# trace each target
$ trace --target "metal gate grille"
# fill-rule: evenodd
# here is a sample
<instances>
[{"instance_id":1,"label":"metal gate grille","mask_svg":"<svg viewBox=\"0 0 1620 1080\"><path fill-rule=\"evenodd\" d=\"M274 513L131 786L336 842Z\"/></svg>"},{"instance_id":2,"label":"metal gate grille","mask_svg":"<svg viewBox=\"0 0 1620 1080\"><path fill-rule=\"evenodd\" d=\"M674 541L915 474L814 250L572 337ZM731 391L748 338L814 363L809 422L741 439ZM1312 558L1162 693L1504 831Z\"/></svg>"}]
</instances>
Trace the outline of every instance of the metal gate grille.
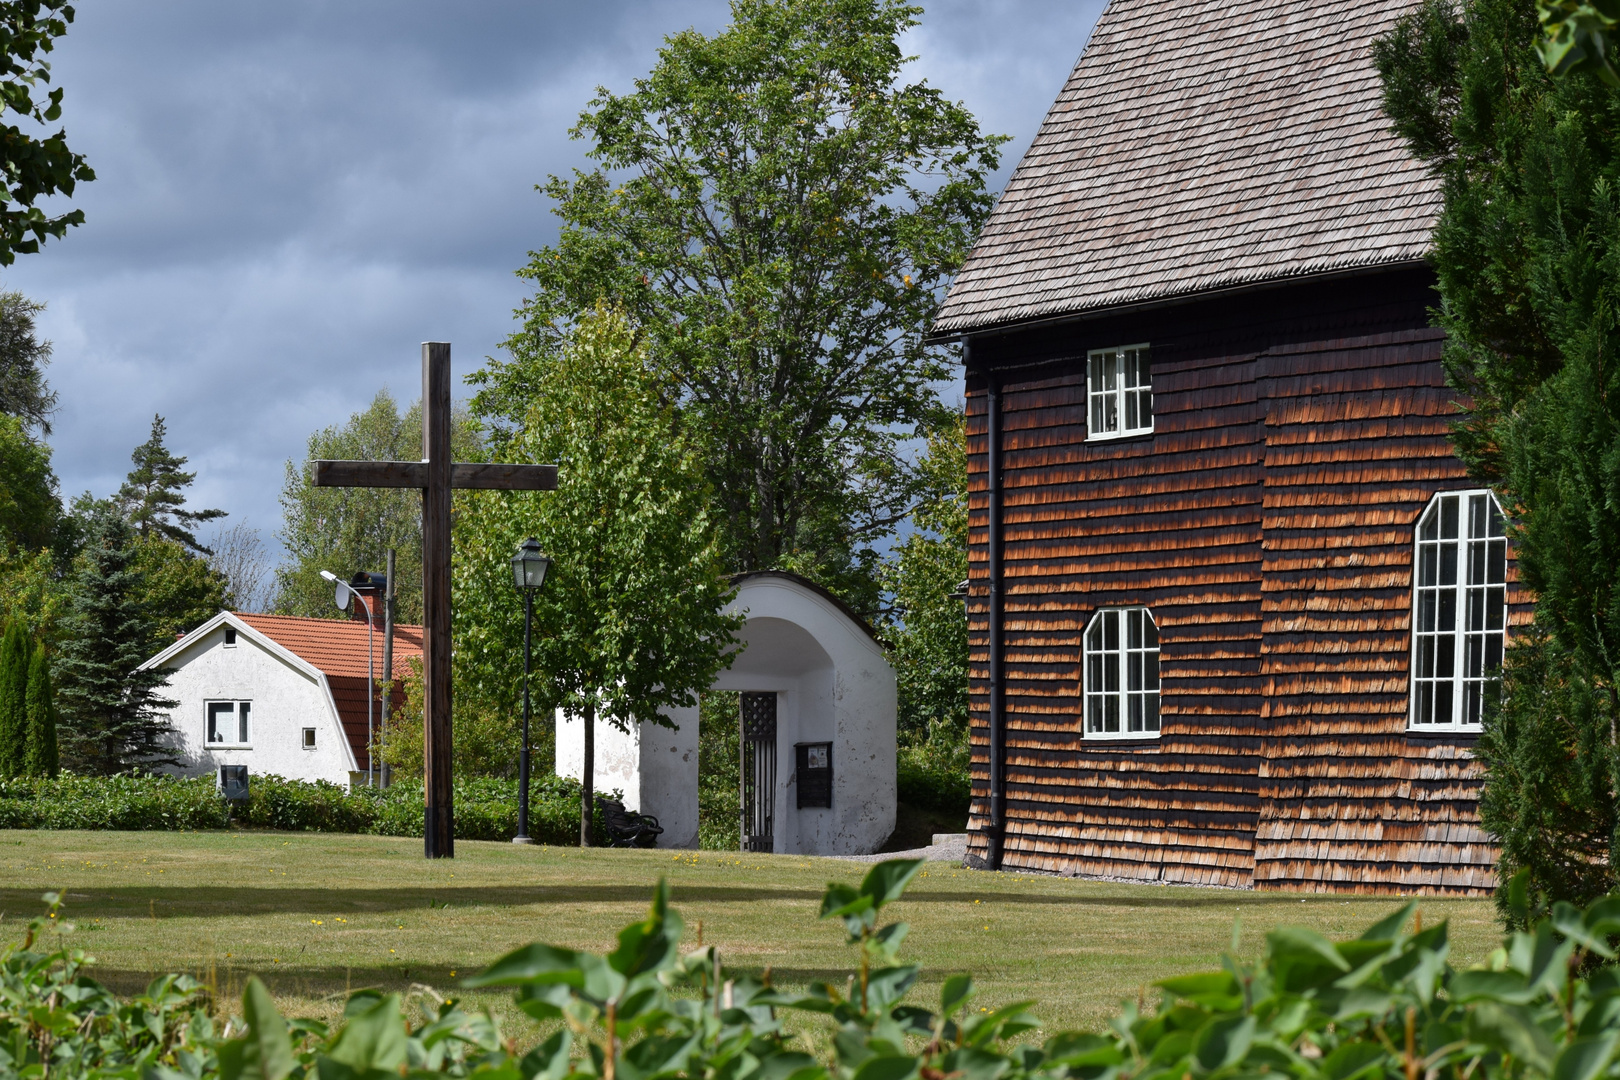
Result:
<instances>
[{"instance_id":1,"label":"metal gate grille","mask_svg":"<svg viewBox=\"0 0 1620 1080\"><path fill-rule=\"evenodd\" d=\"M741 696L740 736L741 740L741 830L744 851L771 852L773 848L774 795L776 787L777 694L772 693L743 692Z\"/></svg>"}]
</instances>

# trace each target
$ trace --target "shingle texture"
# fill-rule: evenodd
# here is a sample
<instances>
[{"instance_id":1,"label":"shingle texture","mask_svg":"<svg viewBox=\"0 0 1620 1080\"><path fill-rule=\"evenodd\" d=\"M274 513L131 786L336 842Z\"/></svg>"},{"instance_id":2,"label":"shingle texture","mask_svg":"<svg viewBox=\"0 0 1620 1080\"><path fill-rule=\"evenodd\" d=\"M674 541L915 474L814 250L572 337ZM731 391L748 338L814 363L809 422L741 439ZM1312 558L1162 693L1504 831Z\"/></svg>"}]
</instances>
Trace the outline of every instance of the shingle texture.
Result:
<instances>
[{"instance_id":1,"label":"shingle texture","mask_svg":"<svg viewBox=\"0 0 1620 1080\"><path fill-rule=\"evenodd\" d=\"M1416 0L1284 0L1260 5L1219 0L1113 0L1093 30L1089 44L1012 178L940 311L933 332L953 333L1279 279L1417 260L1424 256L1440 203L1439 185L1388 130L1370 47Z\"/></svg>"},{"instance_id":2,"label":"shingle texture","mask_svg":"<svg viewBox=\"0 0 1620 1080\"><path fill-rule=\"evenodd\" d=\"M366 678L368 673L368 634L366 622L358 621L236 613L238 618L332 678ZM422 627L413 625L395 625L393 656L396 678L404 678L409 672L408 659L422 657ZM382 633L380 627L369 644L376 680L385 678L382 666Z\"/></svg>"}]
</instances>

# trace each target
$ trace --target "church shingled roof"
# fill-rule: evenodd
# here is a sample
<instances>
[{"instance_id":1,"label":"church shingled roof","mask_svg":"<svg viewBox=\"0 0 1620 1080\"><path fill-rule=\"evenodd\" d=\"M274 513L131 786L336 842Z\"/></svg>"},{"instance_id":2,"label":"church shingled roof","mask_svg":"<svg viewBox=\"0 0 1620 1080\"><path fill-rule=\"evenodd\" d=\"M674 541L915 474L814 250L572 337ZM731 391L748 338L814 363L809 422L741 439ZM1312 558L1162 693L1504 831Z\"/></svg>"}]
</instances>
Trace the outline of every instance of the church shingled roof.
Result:
<instances>
[{"instance_id":1,"label":"church shingled roof","mask_svg":"<svg viewBox=\"0 0 1620 1080\"><path fill-rule=\"evenodd\" d=\"M1261 5L1218 0L1112 0L936 316L933 333L941 336L1289 278L1416 261L1424 257L1440 203L1439 184L1389 130L1370 44L1417 0L1287 0Z\"/></svg>"}]
</instances>

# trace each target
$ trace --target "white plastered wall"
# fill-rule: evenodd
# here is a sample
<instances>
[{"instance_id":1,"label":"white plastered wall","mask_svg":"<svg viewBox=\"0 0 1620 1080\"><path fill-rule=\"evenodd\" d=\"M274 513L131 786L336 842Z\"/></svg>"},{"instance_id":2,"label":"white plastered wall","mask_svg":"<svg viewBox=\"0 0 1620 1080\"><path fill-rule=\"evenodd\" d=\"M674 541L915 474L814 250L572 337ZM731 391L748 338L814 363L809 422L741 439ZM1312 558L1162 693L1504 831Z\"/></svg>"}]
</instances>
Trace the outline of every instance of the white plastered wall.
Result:
<instances>
[{"instance_id":1,"label":"white plastered wall","mask_svg":"<svg viewBox=\"0 0 1620 1080\"><path fill-rule=\"evenodd\" d=\"M896 796L896 685L893 671L878 644L833 601L789 576L768 574L745 577L729 610L746 614L741 651L715 681L712 689L777 693L777 788L774 794L774 850L779 853L831 855L864 854L877 850L894 831ZM627 808L657 816L665 829L659 846L692 847L697 839L697 709L669 712L679 732L649 727L624 733L604 719L597 722L595 783L598 790L622 789ZM831 808L796 808L795 743L832 742L833 794ZM578 779L581 772L581 724L557 717L557 772Z\"/></svg>"},{"instance_id":2,"label":"white plastered wall","mask_svg":"<svg viewBox=\"0 0 1620 1080\"><path fill-rule=\"evenodd\" d=\"M315 669L287 653L242 622L219 615L147 663L152 666L174 668L162 695L179 703L169 716L172 732L168 739L184 764L170 771L185 775L215 774L220 764L247 764L250 777L271 774L304 781L323 780L348 787L354 764L324 677ZM206 701L252 701L250 746L241 748L211 747L206 744ZM316 746L312 751L302 746L302 730L316 728ZM237 629L236 645L224 644L227 624Z\"/></svg>"}]
</instances>

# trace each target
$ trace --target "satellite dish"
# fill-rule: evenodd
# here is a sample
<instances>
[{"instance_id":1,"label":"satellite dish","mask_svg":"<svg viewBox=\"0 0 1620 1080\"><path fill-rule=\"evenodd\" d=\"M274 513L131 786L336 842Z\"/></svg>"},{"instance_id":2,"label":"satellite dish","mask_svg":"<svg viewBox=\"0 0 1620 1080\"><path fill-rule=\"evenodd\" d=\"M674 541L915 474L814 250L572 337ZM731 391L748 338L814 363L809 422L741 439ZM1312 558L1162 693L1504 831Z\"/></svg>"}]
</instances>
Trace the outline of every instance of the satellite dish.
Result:
<instances>
[{"instance_id":1,"label":"satellite dish","mask_svg":"<svg viewBox=\"0 0 1620 1080\"><path fill-rule=\"evenodd\" d=\"M347 584L340 581L336 584L335 595L335 603L339 610L347 611L351 605L353 593Z\"/></svg>"}]
</instances>

